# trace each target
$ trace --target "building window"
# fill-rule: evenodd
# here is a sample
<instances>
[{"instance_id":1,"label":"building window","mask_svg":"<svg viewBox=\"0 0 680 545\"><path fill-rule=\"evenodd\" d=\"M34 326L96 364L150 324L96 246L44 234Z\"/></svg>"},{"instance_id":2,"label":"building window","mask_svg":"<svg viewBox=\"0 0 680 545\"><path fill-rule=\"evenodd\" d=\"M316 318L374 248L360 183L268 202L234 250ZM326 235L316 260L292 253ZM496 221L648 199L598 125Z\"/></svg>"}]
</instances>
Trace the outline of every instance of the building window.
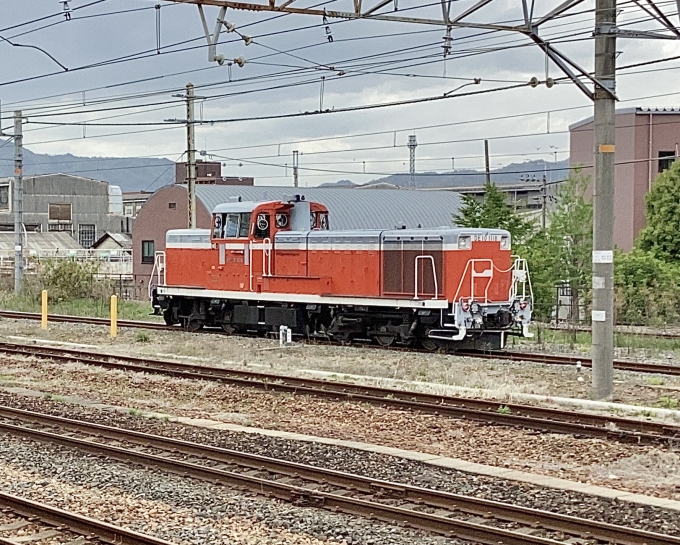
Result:
<instances>
[{"instance_id":1,"label":"building window","mask_svg":"<svg viewBox=\"0 0 680 545\"><path fill-rule=\"evenodd\" d=\"M124 209L124 215L127 216L133 216L133 206L131 205L126 205Z\"/></svg>"},{"instance_id":2,"label":"building window","mask_svg":"<svg viewBox=\"0 0 680 545\"><path fill-rule=\"evenodd\" d=\"M142 256L141 263L153 263L154 261L155 248L155 244L153 240L151 241L142 241Z\"/></svg>"},{"instance_id":3,"label":"building window","mask_svg":"<svg viewBox=\"0 0 680 545\"><path fill-rule=\"evenodd\" d=\"M171 209L176 209L176 205L177 206L175 202L172 202L168 203L168 208Z\"/></svg>"},{"instance_id":4,"label":"building window","mask_svg":"<svg viewBox=\"0 0 680 545\"><path fill-rule=\"evenodd\" d=\"M658 171L659 173L663 172L669 169L676 158L675 151L659 151Z\"/></svg>"},{"instance_id":5,"label":"building window","mask_svg":"<svg viewBox=\"0 0 680 545\"><path fill-rule=\"evenodd\" d=\"M89 248L92 247L96 240L96 226L93 224L79 224L78 237L79 244L85 248Z\"/></svg>"},{"instance_id":6,"label":"building window","mask_svg":"<svg viewBox=\"0 0 680 545\"><path fill-rule=\"evenodd\" d=\"M48 223L48 232L68 232L69 236L73 236L73 225L70 223Z\"/></svg>"},{"instance_id":7,"label":"building window","mask_svg":"<svg viewBox=\"0 0 680 545\"><path fill-rule=\"evenodd\" d=\"M0 185L0 210L5 211L10 211L11 209L10 182Z\"/></svg>"},{"instance_id":8,"label":"building window","mask_svg":"<svg viewBox=\"0 0 680 545\"><path fill-rule=\"evenodd\" d=\"M58 221L71 222L71 203L65 204L66 203L56 204L50 203L48 217L49 221Z\"/></svg>"}]
</instances>

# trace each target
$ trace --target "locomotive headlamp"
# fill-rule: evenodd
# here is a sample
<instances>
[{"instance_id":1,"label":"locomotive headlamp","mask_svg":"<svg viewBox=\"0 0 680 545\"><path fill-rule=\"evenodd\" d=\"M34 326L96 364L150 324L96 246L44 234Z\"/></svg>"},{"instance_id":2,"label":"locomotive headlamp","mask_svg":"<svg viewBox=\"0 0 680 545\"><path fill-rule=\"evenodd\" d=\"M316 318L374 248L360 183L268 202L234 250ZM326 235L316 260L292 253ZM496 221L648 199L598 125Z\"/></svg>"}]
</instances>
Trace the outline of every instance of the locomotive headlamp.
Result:
<instances>
[{"instance_id":1,"label":"locomotive headlamp","mask_svg":"<svg viewBox=\"0 0 680 545\"><path fill-rule=\"evenodd\" d=\"M519 306L521 310L525 310L526 309L528 304L527 301L521 301L519 304Z\"/></svg>"},{"instance_id":2,"label":"locomotive headlamp","mask_svg":"<svg viewBox=\"0 0 680 545\"><path fill-rule=\"evenodd\" d=\"M459 236L458 241L458 248L461 249L470 249L471 247L471 237L469 236Z\"/></svg>"},{"instance_id":3,"label":"locomotive headlamp","mask_svg":"<svg viewBox=\"0 0 680 545\"><path fill-rule=\"evenodd\" d=\"M469 302L465 302L465 301L461 303L461 308L464 312L468 312L470 310L470 306Z\"/></svg>"},{"instance_id":4,"label":"locomotive headlamp","mask_svg":"<svg viewBox=\"0 0 680 545\"><path fill-rule=\"evenodd\" d=\"M481 307L478 302L473 302L470 306L470 310L473 314L477 314L481 311Z\"/></svg>"},{"instance_id":5,"label":"locomotive headlamp","mask_svg":"<svg viewBox=\"0 0 680 545\"><path fill-rule=\"evenodd\" d=\"M511 246L510 236L503 236L501 237L500 248L503 250L510 250Z\"/></svg>"}]
</instances>

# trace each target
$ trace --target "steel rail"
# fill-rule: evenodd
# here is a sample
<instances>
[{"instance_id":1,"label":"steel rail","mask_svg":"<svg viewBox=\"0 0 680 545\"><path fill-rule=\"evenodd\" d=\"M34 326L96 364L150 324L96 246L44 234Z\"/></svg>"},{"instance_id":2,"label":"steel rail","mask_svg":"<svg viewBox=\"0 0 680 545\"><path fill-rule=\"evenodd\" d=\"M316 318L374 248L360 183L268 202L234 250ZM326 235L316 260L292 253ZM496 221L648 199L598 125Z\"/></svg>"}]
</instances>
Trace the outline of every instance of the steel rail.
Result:
<instances>
[{"instance_id":1,"label":"steel rail","mask_svg":"<svg viewBox=\"0 0 680 545\"><path fill-rule=\"evenodd\" d=\"M23 355L68 362L72 361L114 369L165 375L179 378L215 381L238 387L252 388L266 391L291 393L336 400L359 402L455 418L462 418L485 423L559 433L644 444L658 444L680 440L680 426L605 415L580 413L572 411L478 399L431 394L310 378L305 378L168 361L49 347L42 347L0 342L0 352Z\"/></svg>"},{"instance_id":2,"label":"steel rail","mask_svg":"<svg viewBox=\"0 0 680 545\"><path fill-rule=\"evenodd\" d=\"M70 315L50 314L48 317L49 321L61 323L77 323L106 326L110 325L110 319L106 318L75 316ZM149 322L133 320L117 320L118 327L131 328L138 328L164 330L178 330L177 326L169 326L160 322ZM0 310L0 317L4 318L13 319L41 320L41 314L28 312L16 311Z\"/></svg>"},{"instance_id":3,"label":"steel rail","mask_svg":"<svg viewBox=\"0 0 680 545\"><path fill-rule=\"evenodd\" d=\"M70 531L90 539L94 536L100 541L115 545L173 545L171 542L150 536L77 514L31 500L0 492L0 508L9 510L26 518L36 517L45 524ZM0 538L0 545L17 545L20 541L7 538ZM27 536L23 536L22 541L26 541Z\"/></svg>"},{"instance_id":4,"label":"steel rail","mask_svg":"<svg viewBox=\"0 0 680 545\"><path fill-rule=\"evenodd\" d=\"M592 368L592 359L585 356L556 355L528 352L515 352L507 351L495 353L493 352L479 352L461 351L456 353L464 356L475 357L485 359L496 359L560 365L575 365L580 362L582 367ZM680 365L651 363L643 362L633 362L622 360L614 360L614 369L619 370L646 373L654 373L680 376Z\"/></svg>"},{"instance_id":5,"label":"steel rail","mask_svg":"<svg viewBox=\"0 0 680 545\"><path fill-rule=\"evenodd\" d=\"M452 350L452 354L467 357L474 357L484 359L491 359L532 362L537 363L563 365L572 365L580 361L583 367L591 367L592 363L590 358L583 356L554 355L526 352L517 352L505 351L491 352ZM633 362L622 360L616 360L613 362L615 370L621 370L644 373L653 373L680 376L680 365L650 363L644 362ZM54 322L67 323L80 323L84 324L108 326L111 321L107 318L86 317L63 315L50 315L49 320ZM118 327L176 331L181 330L180 326L168 326L162 323L131 320L117 320ZM0 318L40 320L42 316L38 313L0 310ZM397 350L393 347L385 348L374 346L369 346L377 350ZM223 334L222 330L205 330L209 332ZM406 351L420 351L412 348L405 348ZM357 345L365 347L367 345Z\"/></svg>"},{"instance_id":6,"label":"steel rail","mask_svg":"<svg viewBox=\"0 0 680 545\"><path fill-rule=\"evenodd\" d=\"M447 517L439 515L431 516L413 509L423 506L485 517L492 516L497 519L624 545L680 545L680 538L672 536L566 515L403 484L374 479L353 474L299 463L115 427L0 406L0 417L18 420L108 439L211 460L220 463L234 464L240 467L333 486L363 494L396 497L414 508L395 507L387 522L408 521L410 525L425 529L482 541L504 537L504 543L516 543L517 533L489 536L486 527L464 521L454 521L455 529L441 520L453 521ZM272 490L262 488L262 478L234 473L220 468L216 469L183 461L176 462L166 457L143 453L67 436L0 423L0 427L31 438L51 442L56 435L60 444L74 446L99 454L103 453L123 461L133 461L214 481L216 477L223 477L231 484L244 485L252 490L269 492L280 498L327 508L337 507L337 493L320 492L284 482L284 488L277 486ZM380 517L388 515L382 503L378 509L361 504L345 505L341 509L351 508L353 514L380 513ZM523 543L556 543L535 535ZM464 537L459 532L461 523L466 525ZM159 465L159 459L167 463Z\"/></svg>"}]
</instances>

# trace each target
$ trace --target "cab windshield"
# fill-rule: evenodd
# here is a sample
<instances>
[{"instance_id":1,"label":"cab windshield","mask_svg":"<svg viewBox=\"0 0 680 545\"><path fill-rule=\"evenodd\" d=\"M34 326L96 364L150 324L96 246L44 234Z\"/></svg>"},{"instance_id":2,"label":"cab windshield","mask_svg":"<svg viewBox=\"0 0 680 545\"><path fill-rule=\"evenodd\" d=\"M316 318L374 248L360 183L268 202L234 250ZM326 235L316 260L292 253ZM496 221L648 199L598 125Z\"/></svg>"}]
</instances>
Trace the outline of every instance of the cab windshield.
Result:
<instances>
[{"instance_id":1,"label":"cab windshield","mask_svg":"<svg viewBox=\"0 0 680 545\"><path fill-rule=\"evenodd\" d=\"M250 213L219 213L213 215L213 238L217 239L232 238L248 238L250 230Z\"/></svg>"}]
</instances>

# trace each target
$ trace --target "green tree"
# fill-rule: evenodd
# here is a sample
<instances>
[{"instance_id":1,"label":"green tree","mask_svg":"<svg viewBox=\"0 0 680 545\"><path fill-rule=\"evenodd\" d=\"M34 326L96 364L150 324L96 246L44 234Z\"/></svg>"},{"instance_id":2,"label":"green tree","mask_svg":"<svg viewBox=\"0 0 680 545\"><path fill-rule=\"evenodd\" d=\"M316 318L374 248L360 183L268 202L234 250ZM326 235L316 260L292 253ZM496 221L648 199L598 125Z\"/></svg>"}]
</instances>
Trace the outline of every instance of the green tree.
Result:
<instances>
[{"instance_id":1,"label":"green tree","mask_svg":"<svg viewBox=\"0 0 680 545\"><path fill-rule=\"evenodd\" d=\"M584 194L590 179L575 172L556 191L556 205L546 214L550 225L544 230L538 231L527 241L524 252L528 260L534 293L535 309L538 316L545 319L550 317L556 297L556 284L567 282L572 292L572 316L578 317L578 309L582 302L588 302L590 295L590 284L592 253L592 203L585 200Z\"/></svg>"},{"instance_id":2,"label":"green tree","mask_svg":"<svg viewBox=\"0 0 680 545\"><path fill-rule=\"evenodd\" d=\"M680 161L675 161L670 168L658 176L654 182L651 190L646 197L646 211L647 225L641 232L638 239L638 248L651 253L655 256L669 262L676 262L680 261L680 204Z\"/></svg>"},{"instance_id":3,"label":"green tree","mask_svg":"<svg viewBox=\"0 0 680 545\"><path fill-rule=\"evenodd\" d=\"M533 230L533 223L524 219L510 206L506 202L506 195L493 183L486 183L485 188L484 198L481 202L471 195L462 195L463 205L458 214L454 215L453 219L456 224L462 227L481 228L496 228L506 230L510 232L514 245L522 244Z\"/></svg>"}]
</instances>

